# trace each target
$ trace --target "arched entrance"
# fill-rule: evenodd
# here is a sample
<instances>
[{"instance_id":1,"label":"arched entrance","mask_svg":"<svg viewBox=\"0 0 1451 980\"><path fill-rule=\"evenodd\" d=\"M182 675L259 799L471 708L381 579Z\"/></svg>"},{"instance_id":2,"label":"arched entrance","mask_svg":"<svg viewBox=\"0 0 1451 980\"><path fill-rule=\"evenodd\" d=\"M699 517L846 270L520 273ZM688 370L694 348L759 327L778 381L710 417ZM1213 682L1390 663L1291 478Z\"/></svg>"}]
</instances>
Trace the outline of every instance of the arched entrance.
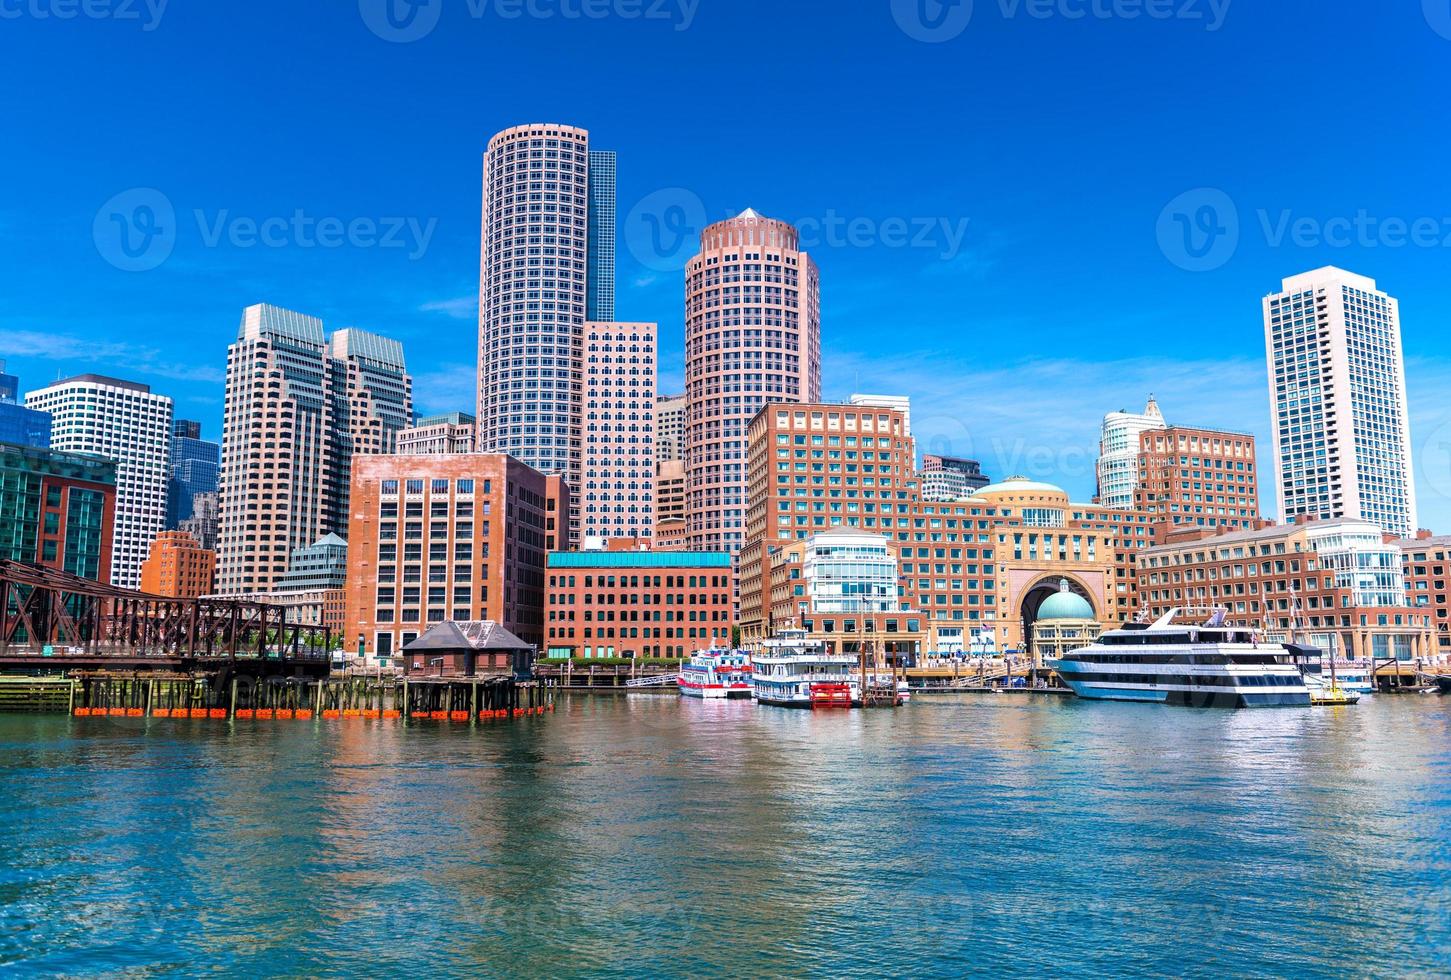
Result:
<instances>
[{"instance_id":1,"label":"arched entrance","mask_svg":"<svg viewBox=\"0 0 1451 980\"><path fill-rule=\"evenodd\" d=\"M1101 618L1097 604L1087 587L1070 575L1055 574L1044 578L1035 583L1024 593L1020 608L1025 652L1031 657L1035 656L1033 633L1035 624L1039 617L1039 611L1047 600L1061 591L1061 583L1066 582L1071 592L1086 601L1093 610L1095 618Z\"/></svg>"}]
</instances>

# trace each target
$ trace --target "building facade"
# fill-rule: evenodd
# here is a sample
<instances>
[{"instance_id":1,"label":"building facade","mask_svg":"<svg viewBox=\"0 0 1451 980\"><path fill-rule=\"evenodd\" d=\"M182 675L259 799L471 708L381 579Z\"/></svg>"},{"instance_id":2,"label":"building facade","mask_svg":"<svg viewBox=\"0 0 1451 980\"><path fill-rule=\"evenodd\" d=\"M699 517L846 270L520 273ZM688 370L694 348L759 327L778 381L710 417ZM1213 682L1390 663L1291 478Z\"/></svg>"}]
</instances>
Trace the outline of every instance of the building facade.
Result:
<instances>
[{"instance_id":1,"label":"building facade","mask_svg":"<svg viewBox=\"0 0 1451 980\"><path fill-rule=\"evenodd\" d=\"M32 447L0 443L0 557L17 562L40 565L101 582L109 581L116 500L117 470L116 463L89 455L75 455Z\"/></svg>"},{"instance_id":2,"label":"building facade","mask_svg":"<svg viewBox=\"0 0 1451 980\"><path fill-rule=\"evenodd\" d=\"M685 438L686 400L684 394L658 396L655 413L656 427L656 462L685 462Z\"/></svg>"},{"instance_id":3,"label":"building facade","mask_svg":"<svg viewBox=\"0 0 1451 980\"><path fill-rule=\"evenodd\" d=\"M923 454L919 476L922 499L926 501L951 501L969 498L977 491L989 485L992 481L982 473L980 463L974 460L931 454Z\"/></svg>"},{"instance_id":4,"label":"building facade","mask_svg":"<svg viewBox=\"0 0 1451 980\"><path fill-rule=\"evenodd\" d=\"M202 439L201 423L193 420L174 420L170 452L170 473L168 487L168 508L166 526L168 530L179 529L181 522L193 517L196 495L216 493L219 485L221 450L220 444Z\"/></svg>"},{"instance_id":5,"label":"building facade","mask_svg":"<svg viewBox=\"0 0 1451 980\"><path fill-rule=\"evenodd\" d=\"M1102 506L1121 509L1133 508L1139 469L1140 436L1145 432L1165 428L1166 424L1157 402L1152 395L1143 413L1131 413L1125 410L1107 414L1103 420L1099 459L1097 465L1098 491L1096 499Z\"/></svg>"},{"instance_id":6,"label":"building facade","mask_svg":"<svg viewBox=\"0 0 1451 980\"><path fill-rule=\"evenodd\" d=\"M550 498L550 493L568 493L563 480L551 480L517 460L496 453L446 456L371 455L355 459L348 560L344 638L349 651L361 646L367 655L386 661L433 625L448 621L492 620L531 644L541 645L543 637L544 573L551 520L568 511L568 499Z\"/></svg>"},{"instance_id":7,"label":"building facade","mask_svg":"<svg viewBox=\"0 0 1451 980\"><path fill-rule=\"evenodd\" d=\"M117 490L109 583L134 590L140 583L141 566L149 554L152 542L166 525L173 403L170 397L153 393L148 385L88 373L27 393L27 406L52 415L52 448L62 452L91 454L117 462Z\"/></svg>"},{"instance_id":8,"label":"building facade","mask_svg":"<svg viewBox=\"0 0 1451 980\"><path fill-rule=\"evenodd\" d=\"M861 407L870 407L895 409L901 413L906 434L911 436L911 418L910 397L904 395L852 394L847 401L850 405Z\"/></svg>"},{"instance_id":9,"label":"building facade","mask_svg":"<svg viewBox=\"0 0 1451 980\"><path fill-rule=\"evenodd\" d=\"M192 516L179 522L177 529L190 534L207 550L216 551L219 529L219 502L217 492L197 494L192 500Z\"/></svg>"},{"instance_id":10,"label":"building facade","mask_svg":"<svg viewBox=\"0 0 1451 980\"><path fill-rule=\"evenodd\" d=\"M214 586L216 561L215 553L202 547L198 541L185 531L162 531L153 542L150 553L141 570L140 591L152 595L179 598L194 598L211 594Z\"/></svg>"},{"instance_id":11,"label":"building facade","mask_svg":"<svg viewBox=\"0 0 1451 980\"><path fill-rule=\"evenodd\" d=\"M1408 599L1401 547L1367 521L1341 520L1269 527L1257 531L1203 532L1197 539L1176 541L1145 551L1140 564L1140 598L1147 613L1159 617L1176 606L1225 607L1232 625L1263 629L1275 640L1295 637L1341 657L1409 660L1434 652L1432 611L1413 607Z\"/></svg>"},{"instance_id":12,"label":"building facade","mask_svg":"<svg viewBox=\"0 0 1451 980\"><path fill-rule=\"evenodd\" d=\"M563 473L571 488L582 485L582 352L585 323L591 319L614 320L614 154L591 150L588 130L548 123L517 126L492 137L484 161L479 359L478 448L486 453L506 453L544 473ZM591 268L591 256L601 267Z\"/></svg>"},{"instance_id":13,"label":"building facade","mask_svg":"<svg viewBox=\"0 0 1451 980\"><path fill-rule=\"evenodd\" d=\"M1253 530L1261 526L1255 437L1253 435L1174 426L1147 430L1140 434L1136 485L1134 489L1134 509L1153 515L1168 534L1183 527Z\"/></svg>"},{"instance_id":14,"label":"building facade","mask_svg":"<svg viewBox=\"0 0 1451 980\"><path fill-rule=\"evenodd\" d=\"M1302 514L1324 519L1345 518L1369 521L1403 538L1417 531L1417 511L1398 300L1378 289L1374 280L1329 266L1283 280L1281 292L1266 296L1263 302L1280 519L1287 521Z\"/></svg>"},{"instance_id":15,"label":"building facade","mask_svg":"<svg viewBox=\"0 0 1451 980\"><path fill-rule=\"evenodd\" d=\"M551 657L594 658L687 657L698 650L727 647L731 640L733 588L730 556L723 552L596 551L549 554L547 579L546 654Z\"/></svg>"},{"instance_id":16,"label":"building facade","mask_svg":"<svg viewBox=\"0 0 1451 980\"><path fill-rule=\"evenodd\" d=\"M766 403L821 401L820 280L816 264L800 247L800 235L795 227L748 210L733 219L711 225L702 233L701 252L689 261L686 271L686 400L687 539L692 549L738 551L746 539L746 458L748 425Z\"/></svg>"},{"instance_id":17,"label":"building facade","mask_svg":"<svg viewBox=\"0 0 1451 980\"><path fill-rule=\"evenodd\" d=\"M463 413L451 413L444 415L422 418L413 425L399 431L397 438L397 453L404 455L439 455L468 454L475 451L476 421L474 416Z\"/></svg>"},{"instance_id":18,"label":"building facade","mask_svg":"<svg viewBox=\"0 0 1451 980\"><path fill-rule=\"evenodd\" d=\"M1399 547L1401 551L1409 604L1417 613L1424 613L1430 617L1433 634L1431 643L1435 654L1445 662L1451 654L1451 592L1448 588L1448 570L1451 566L1451 536L1431 536L1428 532L1421 532L1416 538L1400 540Z\"/></svg>"},{"instance_id":19,"label":"building facade","mask_svg":"<svg viewBox=\"0 0 1451 980\"><path fill-rule=\"evenodd\" d=\"M291 554L330 533L344 535L348 527L350 472L354 455L390 453L412 414L411 380L406 371L402 348L396 341L355 330L342 330L326 338L320 319L260 304L244 311L237 342L229 348L222 467L219 493L218 590L231 596L271 592L287 571Z\"/></svg>"},{"instance_id":20,"label":"building facade","mask_svg":"<svg viewBox=\"0 0 1451 980\"><path fill-rule=\"evenodd\" d=\"M19 404L19 380L17 376L6 373L6 362L0 358L0 443L43 449L50 448L51 417L48 413L32 409Z\"/></svg>"},{"instance_id":21,"label":"building facade","mask_svg":"<svg viewBox=\"0 0 1451 980\"><path fill-rule=\"evenodd\" d=\"M656 323L603 323L589 322L585 327L583 385L583 439L582 482L576 495L579 529L571 528L571 543L590 538L653 538L655 523L655 424L657 356Z\"/></svg>"}]
</instances>

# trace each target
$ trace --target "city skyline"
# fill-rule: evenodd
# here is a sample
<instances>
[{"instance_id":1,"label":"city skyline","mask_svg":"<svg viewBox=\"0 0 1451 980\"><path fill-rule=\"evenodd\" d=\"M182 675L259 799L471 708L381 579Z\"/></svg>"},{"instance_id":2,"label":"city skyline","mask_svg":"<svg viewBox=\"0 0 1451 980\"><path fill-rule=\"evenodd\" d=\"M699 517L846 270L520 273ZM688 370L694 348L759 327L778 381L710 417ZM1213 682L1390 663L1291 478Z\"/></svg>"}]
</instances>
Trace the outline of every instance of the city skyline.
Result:
<instances>
[{"instance_id":1,"label":"city skyline","mask_svg":"<svg viewBox=\"0 0 1451 980\"><path fill-rule=\"evenodd\" d=\"M1091 497L1100 418L1156 393L1171 417L1255 434L1264 448L1271 444L1259 301L1287 278L1331 263L1375 280L1401 303L1422 525L1451 527L1451 413L1438 395L1451 380L1451 356L1441 326L1451 314L1443 248L1395 245L1385 220L1443 217L1451 208L1428 163L1445 140L1412 99L1388 105L1366 87L1310 70L1321 56L1299 52L1266 66L1286 95L1375 107L1398 167L1392 188L1380 162L1351 169L1328 161L1264 168L1259 134L1234 109L1250 96L1246 81L1218 79L1224 111L1196 92L1196 68L1233 48L1249 58L1290 21L1313 36L1343 29L1336 10L1307 25L1287 11L1234 9L1217 33L1169 23L1095 24L1081 37L1060 24L979 16L961 40L932 46L897 33L886 11L850 11L809 25L844 40L886 32L879 56L913 86L914 100L873 98L864 78L838 81L861 98L821 101L822 131L897 118L909 124L930 117L969 86L990 77L1010 112L1047 103L1055 120L1089 98L1150 130L1190 113L1223 150L1212 167L1191 147L1165 148L1125 125L1109 141L1069 125L1073 164L1023 166L1052 143L977 100L980 134L901 135L885 179L864 179L881 161L794 145L778 155L802 180L771 179L743 148L721 144L717 132L743 124L788 69L769 60L809 30L793 22L750 55L762 77L747 79L741 102L692 120L683 113L690 97L660 84L707 48L728 48L746 34L752 3L702 12L679 38L643 23L554 24L626 51L650 46L652 62L609 59L616 83L660 90L650 112L621 113L606 96L547 78L503 106L460 107L442 94L409 122L316 119L282 111L276 123L285 137L306 124L334 136L347 127L381 142L339 174L330 148L311 161L253 160L244 179L226 163L213 176L191 173L145 145L158 132L146 122L97 144L106 169L64 160L37 176L35 198L3 218L25 234L7 246L46 267L5 298L0 351L32 391L50 377L100 370L144 381L177 399L177 413L220 431L221 360L238 308L263 301L398 338L408 347L422 412L472 411L480 161L490 134L534 118L580 125L618 155L618 308L625 317L660 323L660 391L683 391L683 255L657 245L653 236L750 208L807 226L822 273L823 397L841 401L857 389L910 393L920 451L979 459L994 478L1022 473ZM337 18L338 56L370 55L376 80L351 79L380 109L413 96L407 77L437 94L443 70L479 46L499 42L500 64L479 66L481 86L502 78L545 39L527 19L390 46L351 21L354 12L298 12L303 21ZM133 188L157 188L179 216L176 249L158 268L129 273L108 262L94 239L94 221L108 200ZM1159 221L1182 194L1218 188L1237 210L1239 246L1219 267L1192 272L1184 255L1168 255ZM309 218L403 220L404 248L247 246L234 222L291 216L298 208ZM1448 44L1414 13L1356 27L1394 45L1397 59L1372 54L1391 80L1429 72ZM1118 51L1145 55L1137 70L1165 86L1152 100L1133 85L1060 84ZM239 24L216 11L173 15L148 37L167 53ZM1039 47L1063 67L1034 79L990 49L1006 37ZM67 24L67 44L94 48L97 71L110 63L107 25ZM168 154L189 166L219 136L204 126ZM1112 172L1134 159L1155 171L1125 191ZM163 65L138 66L141 106L160 105L147 82ZM41 112L83 80L62 80L34 100ZM1133 302L1104 303L1107 275L1133 292ZM51 268L82 275L86 289L57 289ZM59 33L17 53L17 67L43 56ZM918 159L941 176L923 182L905 160ZM908 244L894 248L889 220L903 223ZM965 79L950 77L965 50L973 56ZM1349 246L1339 247L1335 222L1350 222ZM39 222L30 207L54 209L56 222ZM426 159L428 181L403 176ZM199 68L199 92L219 83ZM1356 231L1362 211L1381 223ZM240 126L255 111L236 106Z\"/></svg>"}]
</instances>

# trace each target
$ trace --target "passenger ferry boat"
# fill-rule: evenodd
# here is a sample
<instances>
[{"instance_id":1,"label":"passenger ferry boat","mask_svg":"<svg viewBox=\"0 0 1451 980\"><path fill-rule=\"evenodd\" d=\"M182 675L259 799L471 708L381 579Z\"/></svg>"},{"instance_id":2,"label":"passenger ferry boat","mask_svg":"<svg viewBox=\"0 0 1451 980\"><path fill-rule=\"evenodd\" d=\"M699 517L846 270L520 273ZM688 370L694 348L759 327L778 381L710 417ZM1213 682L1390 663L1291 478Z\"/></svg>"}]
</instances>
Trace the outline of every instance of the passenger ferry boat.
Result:
<instances>
[{"instance_id":1,"label":"passenger ferry boat","mask_svg":"<svg viewBox=\"0 0 1451 980\"><path fill-rule=\"evenodd\" d=\"M1134 623L1104 634L1096 643L1045 662L1078 697L1091 700L1141 701L1185 705L1234 707L1309 706L1311 700L1302 666L1319 657L1319 650L1290 643L1266 643L1252 630L1224 626L1227 612L1222 609L1175 608L1152 624ZM1202 616L1202 624L1189 621Z\"/></svg>"},{"instance_id":2,"label":"passenger ferry boat","mask_svg":"<svg viewBox=\"0 0 1451 980\"><path fill-rule=\"evenodd\" d=\"M677 680L679 691L683 696L712 699L750 698L752 689L752 664L749 654L743 651L711 649L697 652L683 665Z\"/></svg>"},{"instance_id":3,"label":"passenger ferry boat","mask_svg":"<svg viewBox=\"0 0 1451 980\"><path fill-rule=\"evenodd\" d=\"M808 632L798 629L785 629L774 638L763 641L762 650L753 656L753 695L757 703L787 707L821 708L861 706L860 681L854 673L860 662L855 654L829 653L823 643L810 641Z\"/></svg>"}]
</instances>

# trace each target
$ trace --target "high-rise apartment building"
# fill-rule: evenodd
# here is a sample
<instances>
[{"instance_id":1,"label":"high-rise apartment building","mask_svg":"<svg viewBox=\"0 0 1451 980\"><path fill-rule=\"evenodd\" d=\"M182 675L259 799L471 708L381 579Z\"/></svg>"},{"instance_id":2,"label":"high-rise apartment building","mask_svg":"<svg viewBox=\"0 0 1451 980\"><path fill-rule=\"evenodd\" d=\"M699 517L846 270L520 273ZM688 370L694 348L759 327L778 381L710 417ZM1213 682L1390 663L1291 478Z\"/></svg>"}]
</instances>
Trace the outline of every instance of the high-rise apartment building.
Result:
<instances>
[{"instance_id":1,"label":"high-rise apartment building","mask_svg":"<svg viewBox=\"0 0 1451 980\"><path fill-rule=\"evenodd\" d=\"M1286 521L1299 515L1366 520L1399 537L1411 537L1418 525L1398 301L1376 287L1376 281L1331 266L1283 280L1281 291L1265 297L1263 304L1280 517Z\"/></svg>"},{"instance_id":2,"label":"high-rise apartment building","mask_svg":"<svg viewBox=\"0 0 1451 980\"><path fill-rule=\"evenodd\" d=\"M700 250L686 269L686 393L687 541L692 549L738 551L745 539L747 425L766 403L821 401L820 276L814 261L800 249L799 233L792 225L749 211L704 229Z\"/></svg>"},{"instance_id":3,"label":"high-rise apartment building","mask_svg":"<svg viewBox=\"0 0 1451 980\"><path fill-rule=\"evenodd\" d=\"M479 358L478 449L486 453L506 453L543 473L562 473L572 488L579 487L582 475L583 343L585 324L593 316L606 321L614 318L614 154L591 150L587 130L556 124L531 124L504 130L491 139L484 160Z\"/></svg>"},{"instance_id":4,"label":"high-rise apartment building","mask_svg":"<svg viewBox=\"0 0 1451 980\"><path fill-rule=\"evenodd\" d=\"M682 394L676 395L662 395L658 397L655 412L656 438L656 462L683 461L685 456L686 397Z\"/></svg>"},{"instance_id":5,"label":"high-rise apartment building","mask_svg":"<svg viewBox=\"0 0 1451 980\"><path fill-rule=\"evenodd\" d=\"M475 446L476 420L474 416L463 413L451 413L419 419L411 426L400 431L397 438L397 453L403 455L444 455L473 453Z\"/></svg>"},{"instance_id":6,"label":"high-rise apartment building","mask_svg":"<svg viewBox=\"0 0 1451 980\"><path fill-rule=\"evenodd\" d=\"M111 553L110 584L133 589L139 585L141 564L146 560L154 537L165 529L173 405L171 397L153 393L148 385L87 373L26 394L27 407L50 413L52 420L52 448L62 452L92 454L117 462L117 492Z\"/></svg>"},{"instance_id":7,"label":"high-rise apartment building","mask_svg":"<svg viewBox=\"0 0 1451 980\"><path fill-rule=\"evenodd\" d=\"M192 420L178 419L173 424L170 457L170 472L168 488L168 509L166 525L168 530L178 529L181 522L193 516L194 498L199 494L215 493L219 484L221 444L201 439L201 422Z\"/></svg>"},{"instance_id":8,"label":"high-rise apartment building","mask_svg":"<svg viewBox=\"0 0 1451 980\"><path fill-rule=\"evenodd\" d=\"M218 591L232 596L271 591L287 571L291 554L329 533L347 533L350 473L353 456L393 452L398 431L411 419L411 384L399 342L357 330L340 330L327 339L320 319L265 304L245 309L237 341L229 350L221 482L219 492Z\"/></svg>"},{"instance_id":9,"label":"high-rise apartment building","mask_svg":"<svg viewBox=\"0 0 1451 980\"><path fill-rule=\"evenodd\" d=\"M655 521L654 489L655 479L654 417L656 403L656 323L589 323L585 327L583 367L583 473L577 495L578 528L571 527L571 539L577 542L586 538L653 538Z\"/></svg>"},{"instance_id":10,"label":"high-rise apartment building","mask_svg":"<svg viewBox=\"0 0 1451 980\"><path fill-rule=\"evenodd\" d=\"M1103 420L1099 460L1097 464L1098 490L1096 500L1104 507L1126 509L1133 507L1135 489L1138 483L1140 435L1147 431L1166 428L1166 423L1157 402L1151 395L1144 413L1133 413L1123 410L1107 414Z\"/></svg>"},{"instance_id":11,"label":"high-rise apartment building","mask_svg":"<svg viewBox=\"0 0 1451 980\"><path fill-rule=\"evenodd\" d=\"M1140 433L1138 474L1134 495L1134 509L1153 515L1165 534L1184 527L1254 530L1261 526L1255 437L1250 434L1173 426Z\"/></svg>"},{"instance_id":12,"label":"high-rise apartment building","mask_svg":"<svg viewBox=\"0 0 1451 980\"><path fill-rule=\"evenodd\" d=\"M931 454L923 454L921 468L918 474L923 501L951 501L969 498L974 492L990 485L990 479L982 473L980 462L974 460Z\"/></svg>"}]
</instances>

